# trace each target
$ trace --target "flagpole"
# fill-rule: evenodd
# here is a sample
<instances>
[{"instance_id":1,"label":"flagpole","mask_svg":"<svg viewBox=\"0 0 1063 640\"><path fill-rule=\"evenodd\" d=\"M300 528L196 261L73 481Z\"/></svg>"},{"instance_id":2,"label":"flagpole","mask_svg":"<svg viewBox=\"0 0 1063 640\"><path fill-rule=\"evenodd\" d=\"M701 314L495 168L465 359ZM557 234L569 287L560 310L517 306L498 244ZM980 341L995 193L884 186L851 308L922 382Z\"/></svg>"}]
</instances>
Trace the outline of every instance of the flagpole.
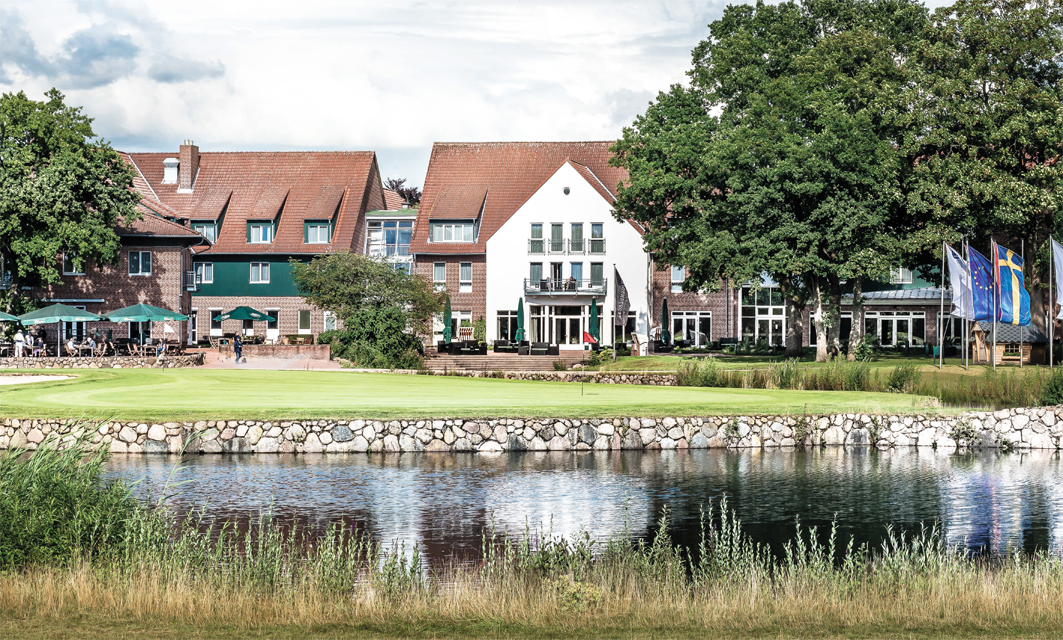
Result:
<instances>
[{"instance_id":1,"label":"flagpole","mask_svg":"<svg viewBox=\"0 0 1063 640\"><path fill-rule=\"evenodd\" d=\"M940 305L939 320L939 333L938 337L939 349L939 370L943 369L944 339L944 315L945 267L946 249L944 239L941 246L942 250L941 283Z\"/></svg>"},{"instance_id":2,"label":"flagpole","mask_svg":"<svg viewBox=\"0 0 1063 640\"><path fill-rule=\"evenodd\" d=\"M1054 311L1055 301L1052 290L1054 263L1054 237L1050 236L1049 249L1049 302L1048 307L1049 311L1048 315L1049 329L1049 356L1050 372L1054 367Z\"/></svg>"},{"instance_id":3,"label":"flagpole","mask_svg":"<svg viewBox=\"0 0 1063 640\"><path fill-rule=\"evenodd\" d=\"M999 259L995 240L991 240L991 250L994 279L992 319L992 351L991 358L994 372L997 366L996 355L997 318L999 306L998 295L999 284L998 280L999 272Z\"/></svg>"},{"instance_id":4,"label":"flagpole","mask_svg":"<svg viewBox=\"0 0 1063 640\"><path fill-rule=\"evenodd\" d=\"M1020 369L1023 368L1023 348L1024 344L1023 327L1019 323L1020 345L1019 357ZM1024 238L1020 238L1020 259L1023 263L1023 270L1024 268ZM1017 314L1021 315L1021 304L1020 306L1020 310L1013 309L1013 320ZM1019 321L1021 324L1021 317Z\"/></svg>"},{"instance_id":5,"label":"flagpole","mask_svg":"<svg viewBox=\"0 0 1063 640\"><path fill-rule=\"evenodd\" d=\"M970 343L969 345L970 330L967 317L964 317L964 324L963 349L965 371L969 371L969 353ZM973 277L970 267L969 247L965 238L964 239L965 259L968 261L968 267L969 287L972 291L971 302L967 315L974 315L973 294L973 288L974 284Z\"/></svg>"},{"instance_id":6,"label":"flagpole","mask_svg":"<svg viewBox=\"0 0 1063 640\"><path fill-rule=\"evenodd\" d=\"M618 317L617 316L617 295L618 295L615 262L614 265L614 313L613 311L614 320L612 329L613 343L613 363L615 364L617 356L617 352L616 329Z\"/></svg>"}]
</instances>

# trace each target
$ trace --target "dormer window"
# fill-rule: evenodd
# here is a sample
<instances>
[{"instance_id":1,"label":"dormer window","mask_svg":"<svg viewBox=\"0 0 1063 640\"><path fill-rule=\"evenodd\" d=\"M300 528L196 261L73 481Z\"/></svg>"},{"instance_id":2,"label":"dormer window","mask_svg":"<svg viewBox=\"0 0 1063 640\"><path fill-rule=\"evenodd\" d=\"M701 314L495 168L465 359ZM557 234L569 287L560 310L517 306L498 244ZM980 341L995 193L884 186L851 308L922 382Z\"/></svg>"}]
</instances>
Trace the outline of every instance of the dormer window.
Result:
<instances>
[{"instance_id":1,"label":"dormer window","mask_svg":"<svg viewBox=\"0 0 1063 640\"><path fill-rule=\"evenodd\" d=\"M191 224L191 228L202 235L206 239L212 243L216 242L217 238L217 222L214 220L193 220Z\"/></svg>"},{"instance_id":2,"label":"dormer window","mask_svg":"<svg viewBox=\"0 0 1063 640\"><path fill-rule=\"evenodd\" d=\"M325 220L321 221L304 221L304 241L308 244L328 244L331 240L331 226L329 221Z\"/></svg>"},{"instance_id":3,"label":"dormer window","mask_svg":"<svg viewBox=\"0 0 1063 640\"><path fill-rule=\"evenodd\" d=\"M891 270L890 280L891 284L913 284L913 275L911 270L903 267L896 267Z\"/></svg>"},{"instance_id":4,"label":"dormer window","mask_svg":"<svg viewBox=\"0 0 1063 640\"><path fill-rule=\"evenodd\" d=\"M430 234L431 242L465 242L469 243L474 242L474 223L471 221L463 221L459 222L432 222L430 225Z\"/></svg>"},{"instance_id":5,"label":"dormer window","mask_svg":"<svg viewBox=\"0 0 1063 640\"><path fill-rule=\"evenodd\" d=\"M257 244L269 244L273 242L274 232L274 228L272 222L248 222L248 243Z\"/></svg>"}]
</instances>

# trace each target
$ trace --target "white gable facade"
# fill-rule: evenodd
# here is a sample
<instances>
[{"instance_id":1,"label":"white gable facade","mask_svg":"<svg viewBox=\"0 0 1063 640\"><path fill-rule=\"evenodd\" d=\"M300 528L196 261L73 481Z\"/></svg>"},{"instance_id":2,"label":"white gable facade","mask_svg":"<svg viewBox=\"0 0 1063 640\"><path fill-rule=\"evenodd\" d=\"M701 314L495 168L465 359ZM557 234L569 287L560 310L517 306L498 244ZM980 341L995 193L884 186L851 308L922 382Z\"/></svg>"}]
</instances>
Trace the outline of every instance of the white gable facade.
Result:
<instances>
[{"instance_id":1,"label":"white gable facade","mask_svg":"<svg viewBox=\"0 0 1063 640\"><path fill-rule=\"evenodd\" d=\"M644 250L640 233L630 223L617 221L612 215L612 203L583 174L567 161L486 241L486 300L488 340L514 339L518 299L524 298L526 340L559 344L561 349L584 349L584 332L589 330L592 299L598 307L601 344L629 338L633 331L646 336L651 325L652 297L652 267L649 255ZM614 268L623 280L631 300L628 320L614 331L613 323L616 288Z\"/></svg>"}]
</instances>

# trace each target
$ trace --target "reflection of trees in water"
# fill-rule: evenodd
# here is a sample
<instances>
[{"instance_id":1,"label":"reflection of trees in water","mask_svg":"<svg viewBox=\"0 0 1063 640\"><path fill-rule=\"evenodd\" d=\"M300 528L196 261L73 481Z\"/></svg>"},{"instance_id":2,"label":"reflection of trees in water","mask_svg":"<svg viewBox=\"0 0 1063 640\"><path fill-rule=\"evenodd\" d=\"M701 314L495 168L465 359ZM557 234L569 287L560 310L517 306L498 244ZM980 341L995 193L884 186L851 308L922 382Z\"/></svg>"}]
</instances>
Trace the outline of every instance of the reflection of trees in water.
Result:
<instances>
[{"instance_id":1,"label":"reflection of trees in water","mask_svg":"<svg viewBox=\"0 0 1063 640\"><path fill-rule=\"evenodd\" d=\"M172 503L181 510L201 504L212 518L230 520L243 532L263 511L271 511L282 526L321 530L334 521L367 533L386 546L404 540L408 550L415 544L430 558L474 559L480 550L481 536L493 527L502 534L523 535L526 525L569 537L585 529L596 538L629 531L634 537L652 536L654 520L666 504L670 510L675 541L696 546L700 507L726 496L752 538L776 546L793 537L795 515L806 525L818 526L823 537L836 517L843 536L878 545L888 523L909 530L940 520L950 543L964 540L997 553L1012 545L1027 549L1057 547L1063 542L1063 496L1058 455L1047 453L954 456L925 449L875 452L864 449L829 448L806 451L528 452L503 455L443 454L216 455L193 456L173 481L191 480L178 488ZM115 456L109 468L129 478L147 478L136 491L160 493L176 457Z\"/></svg>"}]
</instances>

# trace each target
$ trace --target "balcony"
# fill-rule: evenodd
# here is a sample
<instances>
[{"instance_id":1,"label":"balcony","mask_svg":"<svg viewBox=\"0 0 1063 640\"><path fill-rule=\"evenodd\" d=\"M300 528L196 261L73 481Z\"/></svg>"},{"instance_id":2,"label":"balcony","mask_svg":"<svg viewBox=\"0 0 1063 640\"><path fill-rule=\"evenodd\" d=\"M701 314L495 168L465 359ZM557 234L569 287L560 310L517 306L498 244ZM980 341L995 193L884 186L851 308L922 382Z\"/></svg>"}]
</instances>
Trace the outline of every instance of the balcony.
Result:
<instances>
[{"instance_id":1,"label":"balcony","mask_svg":"<svg viewBox=\"0 0 1063 640\"><path fill-rule=\"evenodd\" d=\"M606 242L604 238L591 238L589 241L589 249L588 253L592 255L598 255L605 254L606 250Z\"/></svg>"},{"instance_id":2,"label":"balcony","mask_svg":"<svg viewBox=\"0 0 1063 640\"><path fill-rule=\"evenodd\" d=\"M536 239L534 238L528 240L528 255L545 255L546 240L540 238Z\"/></svg>"},{"instance_id":3,"label":"balcony","mask_svg":"<svg viewBox=\"0 0 1063 640\"><path fill-rule=\"evenodd\" d=\"M567 240L568 246L568 253L576 255L584 254L586 246L586 240L582 239L577 240L573 239Z\"/></svg>"},{"instance_id":4,"label":"balcony","mask_svg":"<svg viewBox=\"0 0 1063 640\"><path fill-rule=\"evenodd\" d=\"M528 255L582 255L586 254L595 255L605 255L606 247L605 238L596 238L575 240L532 238L528 240Z\"/></svg>"},{"instance_id":5,"label":"balcony","mask_svg":"<svg viewBox=\"0 0 1063 640\"><path fill-rule=\"evenodd\" d=\"M183 274L183 291L195 292L199 290L199 281L194 271L185 271Z\"/></svg>"},{"instance_id":6,"label":"balcony","mask_svg":"<svg viewBox=\"0 0 1063 640\"><path fill-rule=\"evenodd\" d=\"M560 279L543 278L538 280L524 279L524 295L605 295L607 291L607 279L596 280L588 279L577 280L572 278Z\"/></svg>"}]
</instances>

